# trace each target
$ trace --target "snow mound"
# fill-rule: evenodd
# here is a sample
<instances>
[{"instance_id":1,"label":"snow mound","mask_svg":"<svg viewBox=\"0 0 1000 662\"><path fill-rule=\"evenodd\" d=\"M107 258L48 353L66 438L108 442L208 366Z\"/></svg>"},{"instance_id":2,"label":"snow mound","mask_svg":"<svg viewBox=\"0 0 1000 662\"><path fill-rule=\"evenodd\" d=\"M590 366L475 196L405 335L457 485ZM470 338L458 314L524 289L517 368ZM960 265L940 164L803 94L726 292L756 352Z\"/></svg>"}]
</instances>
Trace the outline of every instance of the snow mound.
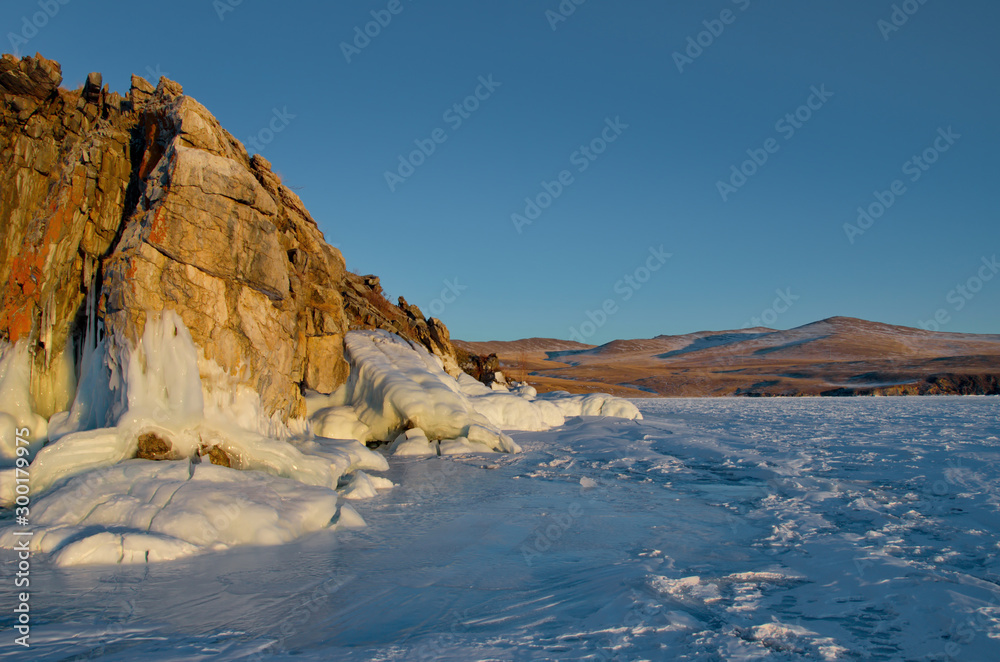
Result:
<instances>
[{"instance_id":1,"label":"snow mound","mask_svg":"<svg viewBox=\"0 0 1000 662\"><path fill-rule=\"evenodd\" d=\"M459 438L448 440L443 440L439 442L439 449L440 455L454 455L476 453L486 453L491 452L490 448L482 444L478 444L472 441L467 437L459 437Z\"/></svg>"},{"instance_id":2,"label":"snow mound","mask_svg":"<svg viewBox=\"0 0 1000 662\"><path fill-rule=\"evenodd\" d=\"M420 428L413 428L399 435L389 447L389 452L398 456L416 456L439 455L438 443L430 441L425 433Z\"/></svg>"},{"instance_id":3,"label":"snow mound","mask_svg":"<svg viewBox=\"0 0 1000 662\"><path fill-rule=\"evenodd\" d=\"M564 424L569 417L580 416L612 417L633 420L641 420L642 416L637 407L629 401L606 394L573 395L562 391L539 395L533 387L523 385L511 390L498 390L487 387L468 375L464 374L458 378L460 389L469 399L472 407L486 418L493 425L502 429L530 431L546 431Z\"/></svg>"},{"instance_id":4,"label":"snow mound","mask_svg":"<svg viewBox=\"0 0 1000 662\"><path fill-rule=\"evenodd\" d=\"M384 331L355 331L347 334L345 341L346 357L351 367L350 379L330 404L350 407L369 430L369 440L390 441L408 430L419 429L431 440L450 439L468 435L471 427L482 427L479 440L493 450L501 452L520 452L513 440L474 408L460 388L457 380L445 372L440 361L421 346Z\"/></svg>"},{"instance_id":5,"label":"snow mound","mask_svg":"<svg viewBox=\"0 0 1000 662\"><path fill-rule=\"evenodd\" d=\"M316 435L333 439L354 439L363 442L370 438L371 432L370 428L358 418L357 412L352 407L326 407L312 414L313 430Z\"/></svg>"},{"instance_id":6,"label":"snow mound","mask_svg":"<svg viewBox=\"0 0 1000 662\"><path fill-rule=\"evenodd\" d=\"M374 498L378 494L377 489L390 489L395 485L387 479L374 476L370 476L363 471L357 471L352 476L345 486L340 491L341 496L346 499L355 500Z\"/></svg>"},{"instance_id":7,"label":"snow mound","mask_svg":"<svg viewBox=\"0 0 1000 662\"><path fill-rule=\"evenodd\" d=\"M336 523L337 529L361 529L367 526L361 515L350 505L345 503L341 506Z\"/></svg>"},{"instance_id":8,"label":"snow mound","mask_svg":"<svg viewBox=\"0 0 1000 662\"><path fill-rule=\"evenodd\" d=\"M328 462L336 476L341 476L356 470L375 471L386 471L390 468L385 456L369 449L363 444L353 439L333 439L317 437L309 440L296 440L291 443L305 455L318 457Z\"/></svg>"},{"instance_id":9,"label":"snow mound","mask_svg":"<svg viewBox=\"0 0 1000 662\"><path fill-rule=\"evenodd\" d=\"M319 410L312 416L316 428L351 426L350 411L369 429L366 441L391 441L408 430L419 429L432 441L465 439L499 452L519 452L519 448L502 430L545 431L561 425L572 416L606 416L637 420L643 417L631 402L604 394L574 396L563 392L540 395L531 387L521 387L512 391L487 387L466 374L454 378L445 371L440 361L422 346L384 331L350 331L345 340L347 359L351 366L351 377L343 389L328 400L329 406Z\"/></svg>"},{"instance_id":10,"label":"snow mound","mask_svg":"<svg viewBox=\"0 0 1000 662\"><path fill-rule=\"evenodd\" d=\"M232 468L247 471L261 471L275 476L290 478L305 484L334 488L342 475L356 468L385 470L384 460L358 442L350 441L329 445L316 442L305 442L297 446L288 441L271 438L245 430L237 432L204 420L184 424L163 419L154 420L138 418L123 422L115 427L71 433L39 451L30 468L33 493L39 494L63 480L96 469L111 466L135 457L139 449L138 441L143 435L153 434L169 443L173 454L180 459L194 457L212 448L220 448L230 460ZM10 505L13 500L14 481L3 474L0 481L0 505Z\"/></svg>"},{"instance_id":11,"label":"snow mound","mask_svg":"<svg viewBox=\"0 0 1000 662\"><path fill-rule=\"evenodd\" d=\"M109 564L169 560L243 544L272 545L287 542L306 533L326 528L337 513L337 494L331 490L257 472L243 472L205 463L196 465L186 461L158 462L132 460L72 478L33 505L31 549L51 554L55 565ZM0 546L11 547L17 542L11 529L0 534Z\"/></svg>"}]
</instances>

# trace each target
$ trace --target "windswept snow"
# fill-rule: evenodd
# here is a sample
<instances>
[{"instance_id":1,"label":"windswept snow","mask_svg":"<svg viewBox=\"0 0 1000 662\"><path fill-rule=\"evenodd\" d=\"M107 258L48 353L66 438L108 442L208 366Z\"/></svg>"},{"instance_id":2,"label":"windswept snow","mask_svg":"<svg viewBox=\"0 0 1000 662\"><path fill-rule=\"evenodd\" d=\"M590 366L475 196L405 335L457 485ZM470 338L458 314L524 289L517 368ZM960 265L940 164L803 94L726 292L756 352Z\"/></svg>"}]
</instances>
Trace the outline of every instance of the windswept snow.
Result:
<instances>
[{"instance_id":1,"label":"windswept snow","mask_svg":"<svg viewBox=\"0 0 1000 662\"><path fill-rule=\"evenodd\" d=\"M630 401L604 394L574 395L561 391L539 395L533 387L524 385L508 392L490 389L468 375L461 375L458 380L462 391L470 400L473 407L487 418L490 423L501 428L534 431L545 431L564 424L567 419L577 416L604 416L634 420L643 418L637 408Z\"/></svg>"},{"instance_id":2,"label":"windswept snow","mask_svg":"<svg viewBox=\"0 0 1000 662\"><path fill-rule=\"evenodd\" d=\"M39 502L31 511L35 533L31 541L32 550L51 553L54 565L107 564L170 560L194 554L204 549L219 550L242 544L270 545L287 542L307 533L328 527L337 514L337 493L257 472L234 471L207 463L193 465L186 462L154 462L132 460L70 479ZM18 541L10 529L0 535L0 546L11 547Z\"/></svg>"},{"instance_id":3,"label":"windswept snow","mask_svg":"<svg viewBox=\"0 0 1000 662\"><path fill-rule=\"evenodd\" d=\"M320 532L279 547L248 547L140 567L52 569L44 555L33 562L32 660L53 661L100 652L111 662L136 659L291 660L763 660L776 662L846 660L1000 660L1000 428L997 398L752 399L638 400L645 420L576 418L549 432L512 432L522 454L391 456L385 476L397 487L339 506L335 532ZM372 493L367 479L357 472L339 487L342 495ZM142 549L149 541L108 530L123 537L113 549ZM142 524L148 507L124 501L135 525ZM13 584L0 582L0 601L12 601ZM143 463L129 462L104 471L126 471Z\"/></svg>"},{"instance_id":4,"label":"windswept snow","mask_svg":"<svg viewBox=\"0 0 1000 662\"><path fill-rule=\"evenodd\" d=\"M98 339L98 329L88 328L79 388L70 409L49 420L52 443L39 449L48 423L33 411L28 389L28 357L22 346L0 348L0 422L6 422L4 435L20 426L30 429L34 456L30 466L35 551L51 554L58 565L163 561L238 545L283 543L338 522L343 529L363 526L363 519L349 508L335 519L337 499L367 500L394 486L391 481L365 472L385 472L391 467L385 455L448 455L521 451L504 429L548 429L578 415L640 417L633 404L608 396L539 396L527 388L514 392L490 390L470 378L454 379L427 350L386 332L352 332L345 341L352 371L350 382L335 395L309 397L310 419L284 423L263 413L258 396L201 354L179 317L170 311L148 318L142 337L135 348L121 338ZM234 500L243 505L232 530L202 525L208 515ZM168 446L170 461L135 460L142 437ZM11 506L15 499L14 469L0 469L0 505ZM2 438L0 462L14 463L15 439ZM10 528L0 530L0 548L16 544ZM212 453L225 458L226 467L208 464ZM368 448L364 442L386 442L381 452Z\"/></svg>"}]
</instances>

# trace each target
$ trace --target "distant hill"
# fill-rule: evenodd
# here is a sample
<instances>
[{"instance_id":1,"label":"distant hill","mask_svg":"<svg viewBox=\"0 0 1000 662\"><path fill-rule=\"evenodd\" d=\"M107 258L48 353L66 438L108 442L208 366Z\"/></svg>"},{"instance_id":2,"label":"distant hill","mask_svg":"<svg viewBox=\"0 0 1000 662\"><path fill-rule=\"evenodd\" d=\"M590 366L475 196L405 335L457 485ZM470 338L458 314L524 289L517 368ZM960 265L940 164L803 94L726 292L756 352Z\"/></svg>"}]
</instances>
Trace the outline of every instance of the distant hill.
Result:
<instances>
[{"instance_id":1,"label":"distant hill","mask_svg":"<svg viewBox=\"0 0 1000 662\"><path fill-rule=\"evenodd\" d=\"M758 328L714 332L710 331L635 340L617 340L595 347L569 341L536 338L507 342L454 342L458 346L475 353L497 353L505 368L525 371L528 381L540 389L588 392L602 388L627 396L735 396L1000 394L1000 336L935 332L844 317L835 317L786 331Z\"/></svg>"},{"instance_id":2,"label":"distant hill","mask_svg":"<svg viewBox=\"0 0 1000 662\"><path fill-rule=\"evenodd\" d=\"M519 352L528 352L535 353L540 352L585 350L594 348L597 346L580 343L575 341L546 338L531 338L513 341L466 342L459 340L452 342L458 347L481 354L497 353L499 355L512 355Z\"/></svg>"}]
</instances>

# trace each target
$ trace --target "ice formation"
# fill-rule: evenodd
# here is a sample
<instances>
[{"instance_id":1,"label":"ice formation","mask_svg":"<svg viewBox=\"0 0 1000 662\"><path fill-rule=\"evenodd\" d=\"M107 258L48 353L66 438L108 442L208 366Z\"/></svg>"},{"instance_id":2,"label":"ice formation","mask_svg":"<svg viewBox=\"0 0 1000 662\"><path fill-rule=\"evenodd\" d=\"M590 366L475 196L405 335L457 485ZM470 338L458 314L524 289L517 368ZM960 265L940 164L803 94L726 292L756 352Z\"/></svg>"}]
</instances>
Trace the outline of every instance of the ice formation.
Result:
<instances>
[{"instance_id":1,"label":"ice formation","mask_svg":"<svg viewBox=\"0 0 1000 662\"><path fill-rule=\"evenodd\" d=\"M641 420L641 414L631 402L604 394L572 396L563 392L541 395L526 385L512 391L491 389L464 373L456 379L446 373L440 361L421 346L384 331L352 331L346 338L346 356L351 366L350 380L341 390L325 399L315 400L313 406L329 405L317 412L325 425L335 411L339 430L353 412L368 431L366 440L397 440L398 434L417 428L431 441L460 440L501 452L518 452L519 448L502 430L544 431L563 424L572 416L604 416Z\"/></svg>"},{"instance_id":2,"label":"ice formation","mask_svg":"<svg viewBox=\"0 0 1000 662\"><path fill-rule=\"evenodd\" d=\"M29 427L38 447L31 465L33 549L47 553L60 565L146 562L172 559L243 544L278 544L322 528L364 526L363 518L342 500L370 499L393 483L368 473L388 470L386 454L435 456L466 453L519 452L519 447L503 430L544 430L563 424L569 416L590 415L642 418L632 403L605 395L538 394L528 386L513 391L489 389L467 375L455 380L426 349L385 331L351 331L345 342L351 373L348 383L333 395L308 397L309 419L284 423L263 413L257 394L228 375L198 349L178 315L169 311L148 318L142 338L134 347L122 338L104 338L98 326L87 330L76 395L69 411L54 414L48 422L31 409L27 355L22 346L0 349L0 418L8 428ZM14 502L14 469L0 470L0 505L9 506ZM141 439L154 439L165 456L163 462L137 459ZM3 437L0 459L12 465L14 442ZM0 547L13 545L12 532L0 530ZM386 442L379 452L366 447L366 442Z\"/></svg>"},{"instance_id":3,"label":"ice formation","mask_svg":"<svg viewBox=\"0 0 1000 662\"><path fill-rule=\"evenodd\" d=\"M28 452L33 456L45 441L47 434L47 422L33 410L30 394L29 356L25 343L21 341L15 345L0 342L0 467L12 467L17 456L16 443L16 432L25 428L30 430Z\"/></svg>"},{"instance_id":4,"label":"ice formation","mask_svg":"<svg viewBox=\"0 0 1000 662\"><path fill-rule=\"evenodd\" d=\"M81 475L53 490L32 509L32 520L36 530L31 546L38 551L52 553L54 564L63 565L143 562L149 560L169 560L207 550L217 550L240 544L275 544L289 541L307 532L325 528L337 514L337 493L259 472L237 471L206 463L129 461ZM10 530L0 534L0 546L11 547L18 541Z\"/></svg>"}]
</instances>

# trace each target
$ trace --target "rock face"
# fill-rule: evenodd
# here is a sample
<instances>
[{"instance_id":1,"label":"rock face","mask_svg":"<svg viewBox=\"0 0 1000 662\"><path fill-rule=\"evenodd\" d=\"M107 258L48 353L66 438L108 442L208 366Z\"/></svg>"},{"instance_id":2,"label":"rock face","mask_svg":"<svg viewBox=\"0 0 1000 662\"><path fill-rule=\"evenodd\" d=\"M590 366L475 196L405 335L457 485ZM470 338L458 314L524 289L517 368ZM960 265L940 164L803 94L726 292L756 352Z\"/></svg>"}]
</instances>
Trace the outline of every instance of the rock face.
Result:
<instances>
[{"instance_id":1,"label":"rock face","mask_svg":"<svg viewBox=\"0 0 1000 662\"><path fill-rule=\"evenodd\" d=\"M347 330L383 328L422 343L457 374L455 352L443 323L425 319L414 306L390 304L381 293L377 278L347 273L342 255L327 242L297 195L283 185L265 158L253 156L198 102L184 94L180 85L163 78L156 87L134 75L127 99L107 90L96 72L79 91L60 90L61 66L40 56L18 60L7 54L0 61L0 296L0 338L13 342L26 338L33 352L32 391L37 411L46 416L66 408L74 392L84 331L89 322L100 321L109 335L134 342L142 335L147 313L175 309L206 356L259 393L266 412L285 419L304 414L303 388L329 393L347 380L343 341ZM97 305L87 309L88 294Z\"/></svg>"},{"instance_id":2,"label":"rock face","mask_svg":"<svg viewBox=\"0 0 1000 662\"><path fill-rule=\"evenodd\" d=\"M501 372L501 367L499 359L496 353L491 353L487 355L481 355L472 353L456 347L459 361L459 367L465 372L479 381L487 385L490 385L497 380L497 373Z\"/></svg>"}]
</instances>

